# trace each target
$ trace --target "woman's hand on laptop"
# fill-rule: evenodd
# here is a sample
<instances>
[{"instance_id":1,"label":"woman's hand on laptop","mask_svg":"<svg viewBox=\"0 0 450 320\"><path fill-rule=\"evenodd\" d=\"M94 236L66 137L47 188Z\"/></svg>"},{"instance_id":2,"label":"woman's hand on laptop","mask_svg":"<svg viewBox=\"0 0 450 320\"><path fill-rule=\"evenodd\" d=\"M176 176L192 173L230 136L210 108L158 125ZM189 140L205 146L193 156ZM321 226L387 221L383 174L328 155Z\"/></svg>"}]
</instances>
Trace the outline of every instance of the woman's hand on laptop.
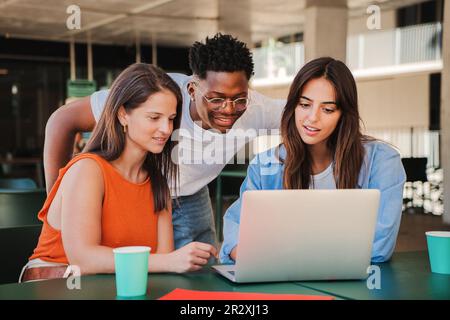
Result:
<instances>
[{"instance_id":1,"label":"woman's hand on laptop","mask_svg":"<svg viewBox=\"0 0 450 320\"><path fill-rule=\"evenodd\" d=\"M217 251L215 247L210 244L198 242L192 242L176 250L169 254L170 256L169 267L173 272L180 273L200 270L203 266L207 264L210 257L217 257Z\"/></svg>"},{"instance_id":2,"label":"woman's hand on laptop","mask_svg":"<svg viewBox=\"0 0 450 320\"><path fill-rule=\"evenodd\" d=\"M230 253L230 256L232 260L236 261L236 257L237 251L238 246L236 245L232 250Z\"/></svg>"}]
</instances>

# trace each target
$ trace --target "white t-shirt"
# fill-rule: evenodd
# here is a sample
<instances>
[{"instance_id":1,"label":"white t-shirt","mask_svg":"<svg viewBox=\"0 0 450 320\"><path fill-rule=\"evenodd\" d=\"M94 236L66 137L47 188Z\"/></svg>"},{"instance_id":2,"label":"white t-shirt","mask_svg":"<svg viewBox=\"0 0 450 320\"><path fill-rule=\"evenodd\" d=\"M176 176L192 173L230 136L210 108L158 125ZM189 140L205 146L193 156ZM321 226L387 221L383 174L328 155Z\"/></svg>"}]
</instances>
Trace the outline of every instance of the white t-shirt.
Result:
<instances>
[{"instance_id":1,"label":"white t-shirt","mask_svg":"<svg viewBox=\"0 0 450 320\"><path fill-rule=\"evenodd\" d=\"M182 114L180 126L180 130L172 135L172 139L178 139L177 151L172 153L178 155L178 160L180 176L176 193L172 186L171 191L173 196L185 196L194 194L218 176L223 168L246 143L252 140L255 136L269 134L271 129L279 129L282 111L286 100L271 99L253 90L249 90L250 103L246 110L229 131L225 134L202 129L200 125L193 122L189 111L190 97L187 90L187 85L192 77L181 74L172 73L168 75L180 86L183 99ZM91 95L91 107L96 121L98 121L103 110L109 91L104 89Z\"/></svg>"},{"instance_id":2,"label":"white t-shirt","mask_svg":"<svg viewBox=\"0 0 450 320\"><path fill-rule=\"evenodd\" d=\"M334 163L332 162L324 171L318 174L312 176L313 182L313 186L311 183L310 185L310 189L336 189L336 185L335 180L333 175L333 171Z\"/></svg>"}]
</instances>

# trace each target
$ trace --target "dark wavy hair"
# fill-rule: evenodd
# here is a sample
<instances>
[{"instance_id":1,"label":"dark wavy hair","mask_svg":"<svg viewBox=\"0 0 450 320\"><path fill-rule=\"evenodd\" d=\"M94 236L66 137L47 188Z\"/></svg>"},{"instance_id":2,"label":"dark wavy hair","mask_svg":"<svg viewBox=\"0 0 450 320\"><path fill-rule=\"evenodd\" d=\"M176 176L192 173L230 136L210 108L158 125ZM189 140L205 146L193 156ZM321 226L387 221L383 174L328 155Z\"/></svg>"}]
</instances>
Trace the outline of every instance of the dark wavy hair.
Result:
<instances>
[{"instance_id":1,"label":"dark wavy hair","mask_svg":"<svg viewBox=\"0 0 450 320\"><path fill-rule=\"evenodd\" d=\"M138 107L152 95L163 90L170 91L177 99L177 114L173 124L173 130L178 129L180 125L182 102L182 96L179 86L161 69L153 65L142 63L136 63L123 70L112 84L103 113L93 132L91 137L83 152L89 152L99 155L108 161L113 161L121 155L125 146L126 137L118 117L119 108L123 106L127 112ZM169 139L165 145L162 152L157 154L149 152L143 164L144 169L148 172L152 186L154 202L154 210L158 212L164 209L169 209L171 196L167 181L172 180L176 188L178 176L178 167L171 159L171 153L177 142Z\"/></svg>"},{"instance_id":2,"label":"dark wavy hair","mask_svg":"<svg viewBox=\"0 0 450 320\"><path fill-rule=\"evenodd\" d=\"M295 122L295 110L298 105L303 88L311 79L324 78L330 82L335 89L337 108L342 112L336 128L327 141L327 146L333 155L334 165L334 176L337 189L347 189L356 188L359 174L365 155L363 142L375 140L362 134L360 126L361 121L358 109L358 101L356 84L351 72L344 63L329 57L323 57L311 61L304 65L296 76L291 86L281 120L281 131L282 139L286 149L286 159L281 159L285 166L283 185L285 189L308 189L311 183L312 167L312 159L306 144L302 141Z\"/></svg>"},{"instance_id":3,"label":"dark wavy hair","mask_svg":"<svg viewBox=\"0 0 450 320\"><path fill-rule=\"evenodd\" d=\"M189 54L189 63L192 73L205 80L207 71L226 72L244 71L248 80L250 79L254 72L254 65L252 55L246 44L242 42L230 35L218 33L211 38L206 38L205 43L195 42L190 49Z\"/></svg>"}]
</instances>

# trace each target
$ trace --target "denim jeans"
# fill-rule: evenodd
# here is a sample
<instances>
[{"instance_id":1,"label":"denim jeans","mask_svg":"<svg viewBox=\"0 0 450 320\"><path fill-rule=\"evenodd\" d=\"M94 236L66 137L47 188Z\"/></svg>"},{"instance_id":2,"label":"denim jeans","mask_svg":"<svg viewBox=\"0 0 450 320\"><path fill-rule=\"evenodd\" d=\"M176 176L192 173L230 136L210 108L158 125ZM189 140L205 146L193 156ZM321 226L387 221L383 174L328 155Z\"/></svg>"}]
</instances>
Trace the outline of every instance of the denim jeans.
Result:
<instances>
[{"instance_id":1,"label":"denim jeans","mask_svg":"<svg viewBox=\"0 0 450 320\"><path fill-rule=\"evenodd\" d=\"M172 200L172 218L174 233L174 238L175 250L187 244L194 241L202 242L211 244L217 247L216 242L216 234L213 214L211 202L209 195L209 191L207 186L205 186L196 193L192 195L179 197L176 199Z\"/></svg>"}]
</instances>

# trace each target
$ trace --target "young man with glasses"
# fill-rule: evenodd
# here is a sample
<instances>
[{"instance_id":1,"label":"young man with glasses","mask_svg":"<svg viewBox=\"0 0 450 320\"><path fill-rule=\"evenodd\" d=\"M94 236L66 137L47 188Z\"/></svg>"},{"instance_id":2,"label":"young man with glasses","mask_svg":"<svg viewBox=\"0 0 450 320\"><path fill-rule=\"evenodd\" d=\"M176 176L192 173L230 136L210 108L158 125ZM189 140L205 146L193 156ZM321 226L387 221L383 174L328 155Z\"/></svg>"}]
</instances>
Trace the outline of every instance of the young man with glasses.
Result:
<instances>
[{"instance_id":1,"label":"young man with glasses","mask_svg":"<svg viewBox=\"0 0 450 320\"><path fill-rule=\"evenodd\" d=\"M205 43L195 42L189 51L189 63L194 75L169 74L180 87L183 97L180 131L171 137L178 140L178 150L177 161L179 165L180 178L176 191L172 187L173 205L172 215L174 230L175 247L179 248L190 242L195 241L216 245L216 239L213 215L207 184L217 177L226 164L233 158L237 151L249 141L248 137L241 134L244 130L278 129L285 101L271 99L249 89L249 81L253 73L254 64L249 50L244 43L229 35L216 34L213 38L206 38ZM44 164L48 193L56 178L59 170L70 159L74 133L81 131L91 131L99 119L108 95L108 90L101 90L89 97L78 100L60 108L51 115L46 127L46 138L44 148Z\"/></svg>"}]
</instances>

